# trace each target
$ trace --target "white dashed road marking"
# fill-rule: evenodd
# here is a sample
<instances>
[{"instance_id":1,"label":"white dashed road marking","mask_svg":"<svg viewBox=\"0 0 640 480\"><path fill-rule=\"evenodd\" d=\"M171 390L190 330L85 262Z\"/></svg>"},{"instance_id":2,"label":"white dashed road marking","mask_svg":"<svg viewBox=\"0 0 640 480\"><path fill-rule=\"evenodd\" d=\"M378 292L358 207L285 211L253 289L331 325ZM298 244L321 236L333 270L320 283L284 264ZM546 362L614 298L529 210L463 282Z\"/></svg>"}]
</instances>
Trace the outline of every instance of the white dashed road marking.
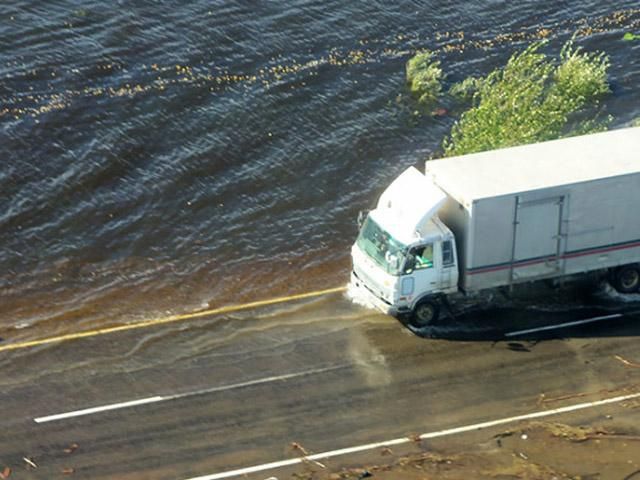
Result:
<instances>
[{"instance_id":1,"label":"white dashed road marking","mask_svg":"<svg viewBox=\"0 0 640 480\"><path fill-rule=\"evenodd\" d=\"M281 381L307 376L324 373L349 367L352 365L346 364L314 369L282 375L263 378L240 383L220 386L178 394L162 396L158 396L89 408L57 414L33 418L36 423L43 423L61 420L104 412L133 407L148 404L180 399L200 395L209 394Z\"/></svg>"},{"instance_id":2,"label":"white dashed road marking","mask_svg":"<svg viewBox=\"0 0 640 480\"><path fill-rule=\"evenodd\" d=\"M510 337L523 335L542 331L559 329L574 326L585 324L616 318L622 317L622 314L618 313L619 314L614 314L575 321L541 327L518 331L506 333L504 337Z\"/></svg>"}]
</instances>

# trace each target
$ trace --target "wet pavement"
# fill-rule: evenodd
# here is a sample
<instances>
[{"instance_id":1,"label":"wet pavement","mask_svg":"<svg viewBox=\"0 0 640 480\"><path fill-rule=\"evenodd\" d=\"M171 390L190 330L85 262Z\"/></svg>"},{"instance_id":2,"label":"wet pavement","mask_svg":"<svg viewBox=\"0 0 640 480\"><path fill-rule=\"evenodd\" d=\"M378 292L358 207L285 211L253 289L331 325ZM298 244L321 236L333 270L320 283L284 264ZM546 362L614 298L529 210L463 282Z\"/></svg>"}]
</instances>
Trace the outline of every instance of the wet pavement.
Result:
<instances>
[{"instance_id":1,"label":"wet pavement","mask_svg":"<svg viewBox=\"0 0 640 480\"><path fill-rule=\"evenodd\" d=\"M17 478L54 478L70 467L75 478L185 479L299 456L290 446L294 441L310 452L319 452L523 414L545 408L544 399L559 399L551 407L608 397L637 390L640 369L627 366L622 361L637 362L637 338L640 333L640 316L628 315L606 322L563 330L562 338L494 339L459 340L418 337L396 320L355 305L342 295L335 295L219 318L206 318L179 324L79 340L0 354L0 402L4 409L0 425L0 465L11 466ZM35 418L144 399L147 403L38 423ZM31 458L40 468L28 470L22 457ZM485 310L483 320L491 322L491 312ZM256 474L253 478L267 478L269 474Z\"/></svg>"}]
</instances>

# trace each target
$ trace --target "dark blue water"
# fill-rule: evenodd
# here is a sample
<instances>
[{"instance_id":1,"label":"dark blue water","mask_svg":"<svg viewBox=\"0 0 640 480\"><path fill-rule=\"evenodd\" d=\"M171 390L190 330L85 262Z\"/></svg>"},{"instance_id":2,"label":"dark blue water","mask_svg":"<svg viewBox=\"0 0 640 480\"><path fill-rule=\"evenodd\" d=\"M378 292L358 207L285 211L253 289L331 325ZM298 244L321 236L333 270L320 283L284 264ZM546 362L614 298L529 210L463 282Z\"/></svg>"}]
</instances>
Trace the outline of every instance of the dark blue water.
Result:
<instances>
[{"instance_id":1,"label":"dark blue water","mask_svg":"<svg viewBox=\"0 0 640 480\"><path fill-rule=\"evenodd\" d=\"M446 115L421 114L405 88L404 64L418 48L437 50L449 83L473 74L486 74L534 39L549 38L548 51L556 51L576 31L580 46L605 51L611 58L610 78L613 92L603 102L603 111L614 116L612 127L621 127L640 115L640 42L622 42L625 31L640 33L640 5L636 2L457 1L350 2L298 0L288 2L123 0L118 2L17 0L4 6L0 24L0 337L40 336L35 326L60 331L105 324L345 284L349 272L349 247L356 232L356 212L371 205L385 186L402 170L440 152L441 143L460 111L445 98Z\"/></svg>"}]
</instances>

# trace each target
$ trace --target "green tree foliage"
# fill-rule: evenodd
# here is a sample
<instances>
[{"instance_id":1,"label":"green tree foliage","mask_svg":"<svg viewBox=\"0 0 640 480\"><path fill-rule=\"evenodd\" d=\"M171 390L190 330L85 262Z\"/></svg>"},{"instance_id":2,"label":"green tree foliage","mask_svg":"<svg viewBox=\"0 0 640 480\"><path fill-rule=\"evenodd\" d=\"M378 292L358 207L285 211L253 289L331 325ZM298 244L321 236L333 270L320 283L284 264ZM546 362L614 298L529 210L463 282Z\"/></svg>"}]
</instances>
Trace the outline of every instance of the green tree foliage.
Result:
<instances>
[{"instance_id":1,"label":"green tree foliage","mask_svg":"<svg viewBox=\"0 0 640 480\"><path fill-rule=\"evenodd\" d=\"M454 97L460 100L467 101L471 101L476 93L479 91L482 82L481 78L470 76L463 80L452 85L449 89L448 93Z\"/></svg>"},{"instance_id":2,"label":"green tree foliage","mask_svg":"<svg viewBox=\"0 0 640 480\"><path fill-rule=\"evenodd\" d=\"M433 52L426 50L417 54L408 61L406 65L406 76L411 92L418 97L418 101L424 104L428 105L432 103L437 99L441 92L441 82L443 74L440 65L440 61L434 59L435 55Z\"/></svg>"},{"instance_id":3,"label":"green tree foliage","mask_svg":"<svg viewBox=\"0 0 640 480\"><path fill-rule=\"evenodd\" d=\"M450 137L444 141L445 156L451 156L554 139L563 136L590 132L605 129L607 123L593 118L575 123L576 116L591 106L596 105L600 97L609 91L607 79L608 58L602 53L585 53L570 40L562 49L559 62L540 52L543 42L534 43L522 52L513 55L504 68L496 69L483 79L475 79L467 90L478 88L473 95L473 104L453 126Z\"/></svg>"}]
</instances>

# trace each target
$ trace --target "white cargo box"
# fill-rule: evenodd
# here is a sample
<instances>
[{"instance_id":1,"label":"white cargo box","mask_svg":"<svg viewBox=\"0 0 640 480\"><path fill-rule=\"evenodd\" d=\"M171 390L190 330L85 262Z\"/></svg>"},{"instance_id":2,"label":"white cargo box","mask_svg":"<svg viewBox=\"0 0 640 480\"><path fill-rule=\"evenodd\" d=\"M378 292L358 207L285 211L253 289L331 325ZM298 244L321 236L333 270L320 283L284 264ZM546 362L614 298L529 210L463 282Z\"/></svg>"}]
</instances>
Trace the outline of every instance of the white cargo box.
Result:
<instances>
[{"instance_id":1,"label":"white cargo box","mask_svg":"<svg viewBox=\"0 0 640 480\"><path fill-rule=\"evenodd\" d=\"M624 129L426 162L426 175L450 197L438 214L456 235L460 268L460 287L464 290L474 290L587 271L629 263L640 258L640 127Z\"/></svg>"}]
</instances>

